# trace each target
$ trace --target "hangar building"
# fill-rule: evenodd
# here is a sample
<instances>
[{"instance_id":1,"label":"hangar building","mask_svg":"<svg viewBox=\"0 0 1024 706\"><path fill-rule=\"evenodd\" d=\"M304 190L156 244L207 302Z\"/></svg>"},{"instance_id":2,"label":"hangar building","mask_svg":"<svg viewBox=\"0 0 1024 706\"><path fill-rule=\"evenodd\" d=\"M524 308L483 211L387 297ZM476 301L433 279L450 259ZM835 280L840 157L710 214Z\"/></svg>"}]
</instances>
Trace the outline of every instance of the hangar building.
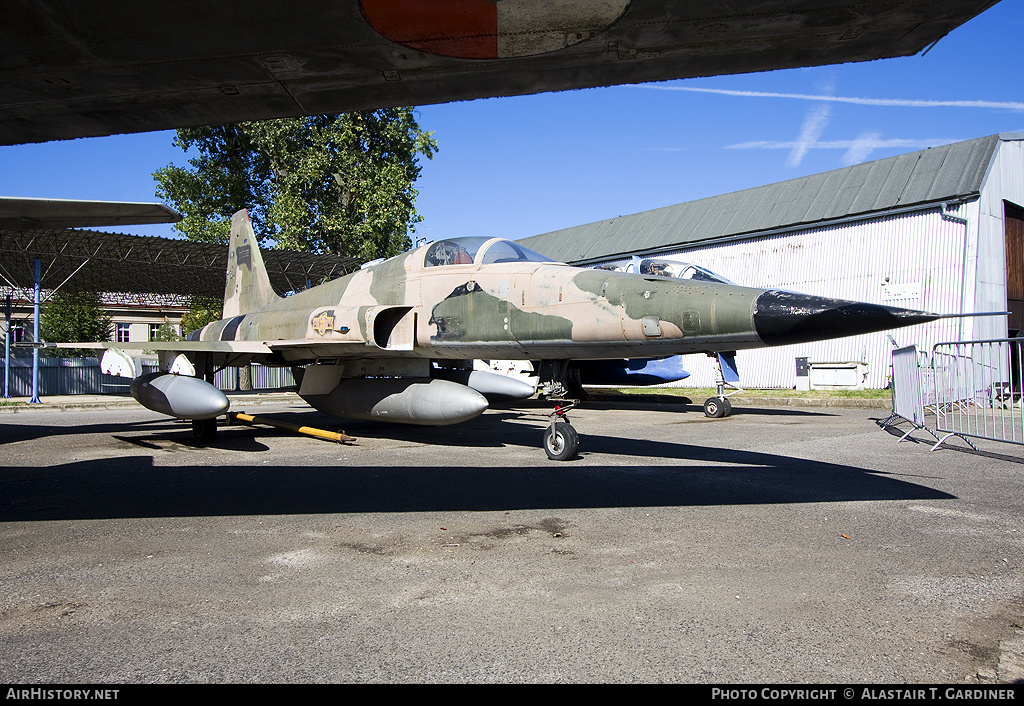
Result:
<instances>
[{"instance_id":1,"label":"hangar building","mask_svg":"<svg viewBox=\"0 0 1024 706\"><path fill-rule=\"evenodd\" d=\"M556 231L521 240L525 245L552 258L580 266L615 265L624 269L648 256L673 257L699 265L740 284L926 310L944 314L1011 311L1011 315L945 319L890 333L899 345L917 344L922 352L943 341L996 339L1024 332L1024 133L1004 133L875 161L805 177ZM845 384L855 378L858 386L880 388L887 385L893 344L884 332L813 343L739 352L737 360L743 387L794 388L798 358ZM712 360L705 356L687 356L685 364L692 374L685 384L712 387L715 378Z\"/></svg>"}]
</instances>

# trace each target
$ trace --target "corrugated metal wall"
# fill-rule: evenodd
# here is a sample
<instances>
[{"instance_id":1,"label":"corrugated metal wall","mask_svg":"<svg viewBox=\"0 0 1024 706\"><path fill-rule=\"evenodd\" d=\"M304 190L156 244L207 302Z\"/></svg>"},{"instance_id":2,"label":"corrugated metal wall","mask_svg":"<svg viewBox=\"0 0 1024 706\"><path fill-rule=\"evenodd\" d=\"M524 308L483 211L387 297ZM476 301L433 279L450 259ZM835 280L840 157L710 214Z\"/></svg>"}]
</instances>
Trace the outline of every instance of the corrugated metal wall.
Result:
<instances>
[{"instance_id":1,"label":"corrugated metal wall","mask_svg":"<svg viewBox=\"0 0 1024 706\"><path fill-rule=\"evenodd\" d=\"M968 307L973 306L973 284L969 280L964 291L965 247L973 238L965 224L945 219L937 208L691 249L677 253L678 257L705 267L742 285L793 290L805 293L945 313L960 313L966 297ZM812 362L867 362L869 387L885 387L889 373L892 346L885 334L872 334L807 344L739 352L738 361L743 386L765 388L792 388L795 383L795 359L806 357ZM917 344L923 351L940 341L959 339L966 320L950 319L891 332L900 345ZM701 386L714 384L713 366L707 356L688 356L685 362L692 374L685 384ZM951 212L963 216L971 209L966 204Z\"/></svg>"},{"instance_id":2,"label":"corrugated metal wall","mask_svg":"<svg viewBox=\"0 0 1024 706\"><path fill-rule=\"evenodd\" d=\"M42 357L39 363L39 393L41 397L61 395L88 394L104 394L129 396L130 379L101 374L97 358L52 358ZM267 390L293 386L295 382L290 369L250 364L252 390ZM31 358L16 357L11 360L9 388L11 397L27 397L31 395ZM214 382L219 389L226 391L238 390L237 368L228 368L217 372ZM142 374L157 370L157 363L143 362ZM2 378L0 378L0 394L2 394Z\"/></svg>"}]
</instances>

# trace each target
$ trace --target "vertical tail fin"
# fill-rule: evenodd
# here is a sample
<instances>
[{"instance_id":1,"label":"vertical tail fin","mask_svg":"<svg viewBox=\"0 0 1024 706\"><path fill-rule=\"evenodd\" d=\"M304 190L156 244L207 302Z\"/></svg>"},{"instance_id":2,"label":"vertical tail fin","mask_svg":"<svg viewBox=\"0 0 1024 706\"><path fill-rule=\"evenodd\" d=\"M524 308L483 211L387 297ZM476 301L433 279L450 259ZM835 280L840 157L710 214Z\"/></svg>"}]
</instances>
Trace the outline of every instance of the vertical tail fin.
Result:
<instances>
[{"instance_id":1,"label":"vertical tail fin","mask_svg":"<svg viewBox=\"0 0 1024 706\"><path fill-rule=\"evenodd\" d=\"M241 210L232 215L229 245L228 261L223 313L225 319L256 310L278 299L272 288L247 211Z\"/></svg>"}]
</instances>

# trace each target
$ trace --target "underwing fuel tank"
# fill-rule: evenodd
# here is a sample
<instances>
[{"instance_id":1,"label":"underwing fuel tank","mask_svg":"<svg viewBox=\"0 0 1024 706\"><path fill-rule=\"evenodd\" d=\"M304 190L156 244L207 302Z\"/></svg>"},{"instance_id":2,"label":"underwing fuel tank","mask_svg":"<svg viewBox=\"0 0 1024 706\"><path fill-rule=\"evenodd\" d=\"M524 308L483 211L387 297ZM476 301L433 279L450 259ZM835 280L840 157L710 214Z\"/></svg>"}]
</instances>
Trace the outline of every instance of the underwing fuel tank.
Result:
<instances>
[{"instance_id":1,"label":"underwing fuel tank","mask_svg":"<svg viewBox=\"0 0 1024 706\"><path fill-rule=\"evenodd\" d=\"M450 425L470 420L481 414L489 406L486 398L478 392L464 385L442 379L424 378L350 378L342 380L329 394L309 394L301 396L314 408L331 416L378 421L387 421L419 425Z\"/></svg>"},{"instance_id":2,"label":"underwing fuel tank","mask_svg":"<svg viewBox=\"0 0 1024 706\"><path fill-rule=\"evenodd\" d=\"M462 369L434 368L433 373L435 377L464 385L473 389L482 394L489 399L504 400L526 399L533 396L536 392L536 387L522 380L504 375L485 371Z\"/></svg>"},{"instance_id":3,"label":"underwing fuel tank","mask_svg":"<svg viewBox=\"0 0 1024 706\"><path fill-rule=\"evenodd\" d=\"M202 420L214 418L226 412L230 404L226 395L216 387L199 378L156 371L134 379L130 387L131 394L139 403L148 409L177 418L191 420Z\"/></svg>"}]
</instances>

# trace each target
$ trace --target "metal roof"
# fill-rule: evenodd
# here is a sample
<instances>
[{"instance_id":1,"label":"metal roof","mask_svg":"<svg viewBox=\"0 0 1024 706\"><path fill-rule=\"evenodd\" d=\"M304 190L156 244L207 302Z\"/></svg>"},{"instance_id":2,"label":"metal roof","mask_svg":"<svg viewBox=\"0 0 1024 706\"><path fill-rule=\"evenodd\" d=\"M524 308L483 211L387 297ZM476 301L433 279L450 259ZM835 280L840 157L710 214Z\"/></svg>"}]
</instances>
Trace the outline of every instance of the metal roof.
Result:
<instances>
[{"instance_id":1,"label":"metal roof","mask_svg":"<svg viewBox=\"0 0 1024 706\"><path fill-rule=\"evenodd\" d=\"M680 249L699 242L740 237L925 205L964 199L978 195L1000 139L1024 139L1023 133L988 136L708 198L564 229L519 240L523 245L559 261L583 264L612 260L637 254Z\"/></svg>"},{"instance_id":2,"label":"metal roof","mask_svg":"<svg viewBox=\"0 0 1024 706\"><path fill-rule=\"evenodd\" d=\"M43 288L54 289L70 277L63 288L80 291L201 295L221 298L224 292L227 264L227 246L166 238L136 236L87 230L51 229L20 229L0 228L0 284L32 290L35 258L41 259ZM314 284L341 276L357 268L361 262L358 258L268 249L262 252L272 284L277 292L298 291L306 288L307 278Z\"/></svg>"}]
</instances>

